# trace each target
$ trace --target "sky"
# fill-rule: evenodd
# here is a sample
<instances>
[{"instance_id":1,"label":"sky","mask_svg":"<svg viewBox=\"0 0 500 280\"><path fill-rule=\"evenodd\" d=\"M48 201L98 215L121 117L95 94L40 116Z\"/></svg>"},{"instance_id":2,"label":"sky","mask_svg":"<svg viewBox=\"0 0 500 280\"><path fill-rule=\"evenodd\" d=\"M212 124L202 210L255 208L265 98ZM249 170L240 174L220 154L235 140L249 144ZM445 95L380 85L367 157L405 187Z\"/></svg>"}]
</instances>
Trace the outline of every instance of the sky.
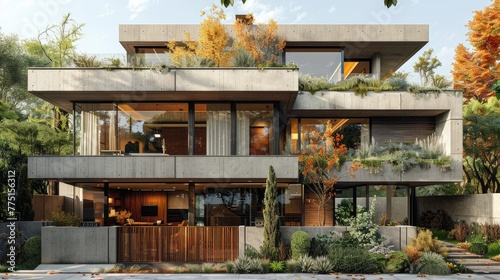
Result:
<instances>
[{"instance_id":1,"label":"sky","mask_svg":"<svg viewBox=\"0 0 500 280\"><path fill-rule=\"evenodd\" d=\"M257 22L266 22L272 18L279 24L428 24L430 32L429 43L404 65L398 70L410 73L412 79L418 78L418 74L413 72L413 65L421 53L430 48L434 48L434 53L443 64L436 72L450 78L455 48L460 43L467 43L467 24L473 17L473 11L482 10L493 2L490 0L399 0L397 6L387 9L383 4L383 0L249 0L243 5L239 0L235 0L235 6L225 9L228 25L233 22L236 14L253 13ZM77 42L77 52L100 55L124 54L124 50L118 41L118 24L196 24L201 22L200 11L208 8L213 4L221 5L219 0L45 0L0 0L0 32L7 34L16 34L23 39L33 38L48 26L59 23L63 15L69 12L77 23L84 23L83 38Z\"/></svg>"}]
</instances>

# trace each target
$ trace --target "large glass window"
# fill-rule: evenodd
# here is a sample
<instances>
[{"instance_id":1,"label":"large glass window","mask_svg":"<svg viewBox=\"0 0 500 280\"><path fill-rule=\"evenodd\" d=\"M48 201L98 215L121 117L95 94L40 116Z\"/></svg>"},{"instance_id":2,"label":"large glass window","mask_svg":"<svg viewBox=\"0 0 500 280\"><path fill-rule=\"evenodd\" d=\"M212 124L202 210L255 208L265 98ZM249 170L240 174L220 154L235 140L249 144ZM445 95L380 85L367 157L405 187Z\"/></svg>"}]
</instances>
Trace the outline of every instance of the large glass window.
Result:
<instances>
[{"instance_id":1,"label":"large glass window","mask_svg":"<svg viewBox=\"0 0 500 280\"><path fill-rule=\"evenodd\" d=\"M237 104L237 121L236 125L237 133L236 137L237 155L265 155L274 154L273 145L274 141L273 114L273 108L272 104Z\"/></svg>"},{"instance_id":2,"label":"large glass window","mask_svg":"<svg viewBox=\"0 0 500 280\"><path fill-rule=\"evenodd\" d=\"M368 144L370 140L369 123L369 119L365 118L355 118L351 119L339 118L333 118L329 119L301 119L300 127L301 137L301 148L303 148L312 145L325 145L317 135L322 135L330 125L336 134L337 132L345 137L342 142L350 149L358 149L363 144ZM292 130L291 138L293 141L294 135Z\"/></svg>"},{"instance_id":3,"label":"large glass window","mask_svg":"<svg viewBox=\"0 0 500 280\"><path fill-rule=\"evenodd\" d=\"M125 154L136 153L159 153L175 155L188 155L188 105L185 103L128 103L126 104L118 104L119 128L119 149L125 152Z\"/></svg>"},{"instance_id":4,"label":"large glass window","mask_svg":"<svg viewBox=\"0 0 500 280\"><path fill-rule=\"evenodd\" d=\"M265 189L262 185L242 184L245 186L217 184L196 184L196 223L201 225L212 226L230 226L244 225L251 226L263 226L263 214ZM301 224L302 194L302 189L300 184L292 185L280 185L278 190L279 194L277 198L279 206L281 224L289 226L297 226Z\"/></svg>"},{"instance_id":5,"label":"large glass window","mask_svg":"<svg viewBox=\"0 0 500 280\"><path fill-rule=\"evenodd\" d=\"M195 154L200 155L230 155L231 151L231 146L230 142L231 138L231 117L230 104L216 104L211 103L207 104L195 104L195 117L196 121L195 126Z\"/></svg>"},{"instance_id":6,"label":"large glass window","mask_svg":"<svg viewBox=\"0 0 500 280\"><path fill-rule=\"evenodd\" d=\"M300 74L304 75L306 74L315 77L325 77L329 82L334 83L343 79L342 66L342 54L341 49L337 48L285 48L285 55L286 63L295 63L299 68Z\"/></svg>"}]
</instances>

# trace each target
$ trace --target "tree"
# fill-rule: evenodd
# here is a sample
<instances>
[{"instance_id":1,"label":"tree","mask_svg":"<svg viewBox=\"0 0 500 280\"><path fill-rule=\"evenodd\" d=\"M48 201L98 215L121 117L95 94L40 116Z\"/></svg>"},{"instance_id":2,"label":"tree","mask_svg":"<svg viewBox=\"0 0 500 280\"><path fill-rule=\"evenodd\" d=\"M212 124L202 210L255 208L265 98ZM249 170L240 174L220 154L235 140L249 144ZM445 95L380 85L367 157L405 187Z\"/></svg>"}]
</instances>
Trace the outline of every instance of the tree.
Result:
<instances>
[{"instance_id":1,"label":"tree","mask_svg":"<svg viewBox=\"0 0 500 280\"><path fill-rule=\"evenodd\" d=\"M318 208L318 221L321 226L326 225L326 204L330 201L334 194L334 187L339 178L337 175L332 175L334 167L338 169L343 165L343 159L347 149L344 144L340 144L343 138L340 134L334 134L334 130L328 122L325 131L322 135L315 133L315 137L319 139L320 145L309 146L302 150L299 159L299 163L300 171L303 177L303 182L315 195L317 199L308 202L314 203ZM354 163L349 168L351 177L353 172L359 169L359 164ZM342 176L347 174L340 174Z\"/></svg>"},{"instance_id":2,"label":"tree","mask_svg":"<svg viewBox=\"0 0 500 280\"><path fill-rule=\"evenodd\" d=\"M260 250L263 257L272 261L276 261L279 260L279 249L281 240L280 225L280 216L278 200L277 201L278 194L278 190L275 171L273 167L270 166L267 180L266 181L266 187L264 201L264 208L263 212L264 224L264 238Z\"/></svg>"},{"instance_id":3,"label":"tree","mask_svg":"<svg viewBox=\"0 0 500 280\"><path fill-rule=\"evenodd\" d=\"M43 59L48 59L51 63L51 67L67 67L73 64L77 57L76 52L76 42L82 38L82 30L85 24L78 24L71 18L71 14L67 13L63 17L59 24L46 27L46 29L38 34L37 38L26 41L25 45L29 53ZM50 118L43 118L41 119L31 118L32 121L49 123L56 131L65 131L69 132L68 118L69 114L53 105L46 103L38 109L43 116L50 115Z\"/></svg>"},{"instance_id":4,"label":"tree","mask_svg":"<svg viewBox=\"0 0 500 280\"><path fill-rule=\"evenodd\" d=\"M174 41L168 42L168 47L172 55L170 60L177 66L197 66L210 65L210 61L217 67L231 66L232 58L235 54L228 49L229 36L224 25L220 22L226 19L224 11L213 4L209 13L202 11L201 16L205 18L200 25L199 35L197 40L193 41L189 33L186 33L186 40L185 45L179 45Z\"/></svg>"},{"instance_id":5,"label":"tree","mask_svg":"<svg viewBox=\"0 0 500 280\"><path fill-rule=\"evenodd\" d=\"M459 44L456 49L455 60L452 71L454 80L454 88L463 91L464 98L468 101L474 98L481 102L485 101L490 97L495 95L494 91L491 87L498 78L500 74L500 0L494 0L492 4L484 9L484 11L476 11L473 18L468 24L469 30L468 37L473 50L467 49L463 44Z\"/></svg>"},{"instance_id":6,"label":"tree","mask_svg":"<svg viewBox=\"0 0 500 280\"><path fill-rule=\"evenodd\" d=\"M464 168L466 179L466 183L477 185L477 192L482 193L493 192L500 193L500 184L498 171L500 167L500 101L495 97L490 97L484 104L474 99L464 106L464 149L465 155L464 164Z\"/></svg>"},{"instance_id":7,"label":"tree","mask_svg":"<svg viewBox=\"0 0 500 280\"><path fill-rule=\"evenodd\" d=\"M384 0L384 5L388 7L386 8L390 8L392 5L396 6L397 4L397 0ZM226 8L230 5L233 6L234 4L234 0L221 0L221 4L225 6ZM245 0L241 0L243 4L247 1Z\"/></svg>"},{"instance_id":8,"label":"tree","mask_svg":"<svg viewBox=\"0 0 500 280\"><path fill-rule=\"evenodd\" d=\"M0 100L4 102L3 104L16 109L29 111L32 108L40 104L37 98L27 92L27 67L46 66L46 61L41 60L37 57L27 53L18 37L15 35L5 35L0 32Z\"/></svg>"},{"instance_id":9,"label":"tree","mask_svg":"<svg viewBox=\"0 0 500 280\"><path fill-rule=\"evenodd\" d=\"M260 22L257 26L253 25L254 18L252 14L248 14L244 19L237 18L233 25L236 35L235 41L233 45L237 48L243 49L247 52L252 55L257 65L260 65L268 63L278 63L279 59L279 55L283 50L285 46L285 40L278 37L277 33L278 27L277 23L273 20L269 20L268 24L265 25Z\"/></svg>"},{"instance_id":10,"label":"tree","mask_svg":"<svg viewBox=\"0 0 500 280\"><path fill-rule=\"evenodd\" d=\"M440 61L436 57L432 57L433 49L431 48L426 51L419 57L417 62L413 66L415 72L419 73L420 77L421 84L428 86L434 84L435 78L435 74L434 70L438 67L442 65Z\"/></svg>"},{"instance_id":11,"label":"tree","mask_svg":"<svg viewBox=\"0 0 500 280\"><path fill-rule=\"evenodd\" d=\"M38 38L29 40L25 42L27 48L30 53L46 59L50 60L52 67L67 67L71 65L76 55L76 47L75 43L82 38L82 30L85 24L78 24L71 18L71 14L67 13L63 17L59 24L46 27L46 29L38 34Z\"/></svg>"}]
</instances>

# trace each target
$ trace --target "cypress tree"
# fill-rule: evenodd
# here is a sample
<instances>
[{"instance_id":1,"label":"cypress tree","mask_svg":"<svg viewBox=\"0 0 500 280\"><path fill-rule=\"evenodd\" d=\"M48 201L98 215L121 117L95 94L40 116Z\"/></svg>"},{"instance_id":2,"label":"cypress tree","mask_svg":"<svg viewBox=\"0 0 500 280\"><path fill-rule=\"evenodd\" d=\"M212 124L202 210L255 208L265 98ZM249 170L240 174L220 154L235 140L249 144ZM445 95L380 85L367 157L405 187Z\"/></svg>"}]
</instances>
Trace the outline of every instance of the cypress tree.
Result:
<instances>
[{"instance_id":1,"label":"cypress tree","mask_svg":"<svg viewBox=\"0 0 500 280\"><path fill-rule=\"evenodd\" d=\"M279 248L281 240L280 225L280 217L278 201L277 199L278 193L277 183L274 168L270 166L267 180L266 181L266 188L264 200L264 208L263 212L264 224L264 239L261 248L261 253L263 257L271 261L275 261L279 260Z\"/></svg>"}]
</instances>

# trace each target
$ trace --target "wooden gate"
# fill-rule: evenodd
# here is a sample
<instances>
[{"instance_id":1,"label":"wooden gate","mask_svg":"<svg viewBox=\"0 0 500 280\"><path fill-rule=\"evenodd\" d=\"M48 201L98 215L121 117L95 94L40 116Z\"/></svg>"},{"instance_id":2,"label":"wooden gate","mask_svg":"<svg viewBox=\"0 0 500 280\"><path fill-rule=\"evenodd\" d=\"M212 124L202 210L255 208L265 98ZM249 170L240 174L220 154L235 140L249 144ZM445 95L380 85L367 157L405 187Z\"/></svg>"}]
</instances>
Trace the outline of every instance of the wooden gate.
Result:
<instances>
[{"instance_id":1,"label":"wooden gate","mask_svg":"<svg viewBox=\"0 0 500 280\"><path fill-rule=\"evenodd\" d=\"M167 226L126 226L118 229L118 262L219 262L232 261L238 257L239 233L239 227L235 226L211 226L201 227L189 226L185 227Z\"/></svg>"}]
</instances>

